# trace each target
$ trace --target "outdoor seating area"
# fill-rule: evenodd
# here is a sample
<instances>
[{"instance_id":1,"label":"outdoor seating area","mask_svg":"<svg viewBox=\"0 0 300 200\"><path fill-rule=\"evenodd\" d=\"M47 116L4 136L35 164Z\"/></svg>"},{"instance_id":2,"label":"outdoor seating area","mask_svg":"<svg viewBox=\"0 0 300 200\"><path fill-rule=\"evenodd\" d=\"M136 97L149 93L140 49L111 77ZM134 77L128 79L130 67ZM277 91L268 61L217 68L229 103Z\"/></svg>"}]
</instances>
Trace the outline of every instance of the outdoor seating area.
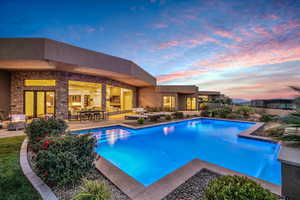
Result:
<instances>
[{"instance_id":1,"label":"outdoor seating area","mask_svg":"<svg viewBox=\"0 0 300 200\"><path fill-rule=\"evenodd\" d=\"M105 111L99 110L91 110L87 111L81 111L77 112L74 114L69 113L69 118L67 118L71 121L86 121L91 120L89 121L105 120L107 117L107 113Z\"/></svg>"}]
</instances>

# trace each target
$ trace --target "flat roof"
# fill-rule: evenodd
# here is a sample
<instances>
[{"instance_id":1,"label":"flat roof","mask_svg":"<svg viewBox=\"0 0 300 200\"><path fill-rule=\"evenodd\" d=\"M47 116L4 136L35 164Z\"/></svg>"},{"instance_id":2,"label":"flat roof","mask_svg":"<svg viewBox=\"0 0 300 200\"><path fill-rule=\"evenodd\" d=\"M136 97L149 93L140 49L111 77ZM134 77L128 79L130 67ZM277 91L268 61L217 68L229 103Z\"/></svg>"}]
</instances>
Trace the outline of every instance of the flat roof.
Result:
<instances>
[{"instance_id":1,"label":"flat roof","mask_svg":"<svg viewBox=\"0 0 300 200\"><path fill-rule=\"evenodd\" d=\"M198 87L194 85L158 85L155 90L157 91L155 92L162 92L160 93L166 92L170 92L186 94L193 94L198 92Z\"/></svg>"},{"instance_id":2,"label":"flat roof","mask_svg":"<svg viewBox=\"0 0 300 200\"><path fill-rule=\"evenodd\" d=\"M199 95L219 95L222 94L218 91L198 91Z\"/></svg>"},{"instance_id":3,"label":"flat roof","mask_svg":"<svg viewBox=\"0 0 300 200\"><path fill-rule=\"evenodd\" d=\"M66 71L76 73L100 76L106 77L138 87L149 86L156 86L156 78L150 74L133 62L129 60L86 49L60 42L44 38L0 38L0 69L11 70L53 70Z\"/></svg>"}]
</instances>

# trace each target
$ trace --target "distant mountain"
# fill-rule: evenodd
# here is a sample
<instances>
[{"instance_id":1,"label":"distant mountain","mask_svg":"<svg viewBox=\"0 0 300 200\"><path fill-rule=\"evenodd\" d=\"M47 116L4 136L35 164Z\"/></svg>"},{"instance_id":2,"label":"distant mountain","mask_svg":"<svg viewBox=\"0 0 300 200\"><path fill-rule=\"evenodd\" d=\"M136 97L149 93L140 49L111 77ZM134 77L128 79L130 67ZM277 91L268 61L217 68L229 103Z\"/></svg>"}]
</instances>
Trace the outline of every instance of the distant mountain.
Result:
<instances>
[{"instance_id":1,"label":"distant mountain","mask_svg":"<svg viewBox=\"0 0 300 200\"><path fill-rule=\"evenodd\" d=\"M248 103L251 101L243 99L234 98L232 99L233 103L237 104L241 104Z\"/></svg>"}]
</instances>

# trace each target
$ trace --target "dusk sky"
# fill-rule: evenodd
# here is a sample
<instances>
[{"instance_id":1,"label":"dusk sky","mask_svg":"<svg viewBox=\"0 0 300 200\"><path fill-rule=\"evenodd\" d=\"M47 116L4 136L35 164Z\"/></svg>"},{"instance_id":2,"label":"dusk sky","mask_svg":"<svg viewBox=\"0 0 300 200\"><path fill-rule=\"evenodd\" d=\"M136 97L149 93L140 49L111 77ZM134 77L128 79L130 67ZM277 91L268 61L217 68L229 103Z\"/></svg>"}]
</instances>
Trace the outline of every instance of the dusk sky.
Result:
<instances>
[{"instance_id":1,"label":"dusk sky","mask_svg":"<svg viewBox=\"0 0 300 200\"><path fill-rule=\"evenodd\" d=\"M48 1L44 0L0 0L0 37L43 37L68 43L85 48L132 60L151 74L157 77L159 84L196 84L200 90L218 90L234 98L252 99L261 98L292 98L297 94L287 87L291 85L300 86L300 0L256 0L146 0L75 0L71 1L55 0Z\"/></svg>"}]
</instances>

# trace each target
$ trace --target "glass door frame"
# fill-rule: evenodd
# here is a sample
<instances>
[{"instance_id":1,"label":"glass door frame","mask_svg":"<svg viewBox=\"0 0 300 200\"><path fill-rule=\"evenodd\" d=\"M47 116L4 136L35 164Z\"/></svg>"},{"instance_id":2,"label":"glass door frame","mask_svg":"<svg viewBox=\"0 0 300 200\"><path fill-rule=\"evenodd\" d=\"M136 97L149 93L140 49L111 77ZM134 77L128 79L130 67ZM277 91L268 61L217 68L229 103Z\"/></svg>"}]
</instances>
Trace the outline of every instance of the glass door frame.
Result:
<instances>
[{"instance_id":1,"label":"glass door frame","mask_svg":"<svg viewBox=\"0 0 300 200\"><path fill-rule=\"evenodd\" d=\"M46 97L46 93L49 92L53 92L54 94L54 111L53 116L55 116L56 112L56 91L54 90L36 90L33 89L29 90L24 90L23 95L23 111L26 116L26 92L33 92L33 116L29 116L32 118L36 118L38 117L37 114L38 109L37 100L37 93L40 92L44 92L44 112L46 116L47 114L47 108L46 104L47 102Z\"/></svg>"}]
</instances>

